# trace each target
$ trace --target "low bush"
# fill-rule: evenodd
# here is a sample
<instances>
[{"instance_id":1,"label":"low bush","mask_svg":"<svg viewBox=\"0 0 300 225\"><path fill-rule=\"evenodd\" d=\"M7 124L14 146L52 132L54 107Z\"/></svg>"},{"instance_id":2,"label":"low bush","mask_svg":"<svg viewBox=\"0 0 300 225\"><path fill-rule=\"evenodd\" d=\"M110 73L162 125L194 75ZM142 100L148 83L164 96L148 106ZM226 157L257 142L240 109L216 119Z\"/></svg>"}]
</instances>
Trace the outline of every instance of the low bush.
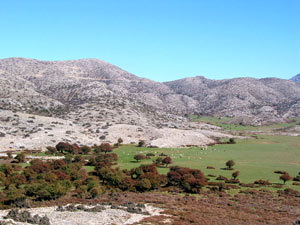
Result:
<instances>
[{"instance_id":1,"label":"low bush","mask_svg":"<svg viewBox=\"0 0 300 225\"><path fill-rule=\"evenodd\" d=\"M264 185L272 185L272 183L267 180L265 180L259 179L261 180L257 180L253 183L255 184Z\"/></svg>"}]
</instances>

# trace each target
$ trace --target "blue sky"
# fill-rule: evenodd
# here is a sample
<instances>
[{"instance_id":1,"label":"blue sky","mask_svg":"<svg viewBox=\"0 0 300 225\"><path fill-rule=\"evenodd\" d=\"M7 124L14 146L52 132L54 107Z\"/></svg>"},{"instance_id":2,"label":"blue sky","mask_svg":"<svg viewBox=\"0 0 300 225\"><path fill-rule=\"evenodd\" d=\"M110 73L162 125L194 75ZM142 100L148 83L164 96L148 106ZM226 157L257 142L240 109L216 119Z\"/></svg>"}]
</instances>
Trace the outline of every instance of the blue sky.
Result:
<instances>
[{"instance_id":1,"label":"blue sky","mask_svg":"<svg viewBox=\"0 0 300 225\"><path fill-rule=\"evenodd\" d=\"M300 72L300 0L146 0L87 0L83 1L71 0L11 0L0 2L0 58L15 57L24 57L48 60L60 60L86 58L98 58L109 62L137 75L159 81L165 81L179 79L184 77L202 75L208 78L217 79L247 76L258 77L274 77L289 78Z\"/></svg>"}]
</instances>

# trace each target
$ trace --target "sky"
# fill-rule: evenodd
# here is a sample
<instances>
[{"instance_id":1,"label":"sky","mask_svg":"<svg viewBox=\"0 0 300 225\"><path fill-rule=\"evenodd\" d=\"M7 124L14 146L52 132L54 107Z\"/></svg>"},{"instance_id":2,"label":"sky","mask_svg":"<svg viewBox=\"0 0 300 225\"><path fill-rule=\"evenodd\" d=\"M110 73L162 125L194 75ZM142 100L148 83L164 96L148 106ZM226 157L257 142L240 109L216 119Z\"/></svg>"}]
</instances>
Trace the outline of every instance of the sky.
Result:
<instances>
[{"instance_id":1,"label":"sky","mask_svg":"<svg viewBox=\"0 0 300 225\"><path fill-rule=\"evenodd\" d=\"M236 77L278 77L288 79L300 72L300 0L124 0L11 0L7 1L1 0L0 5L0 58L17 57L23 57L44 60L65 60L87 58L97 58L111 63L139 76L158 81L167 81L194 76L204 76L211 79L224 79Z\"/></svg>"}]
</instances>

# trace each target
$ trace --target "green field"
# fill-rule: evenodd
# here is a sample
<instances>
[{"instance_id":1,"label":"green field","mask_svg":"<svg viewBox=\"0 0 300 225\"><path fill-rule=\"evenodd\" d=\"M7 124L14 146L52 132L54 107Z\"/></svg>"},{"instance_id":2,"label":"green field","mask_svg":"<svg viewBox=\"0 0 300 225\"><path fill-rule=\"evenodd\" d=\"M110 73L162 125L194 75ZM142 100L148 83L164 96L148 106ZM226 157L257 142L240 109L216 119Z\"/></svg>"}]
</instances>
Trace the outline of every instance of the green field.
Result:
<instances>
[{"instance_id":1,"label":"green field","mask_svg":"<svg viewBox=\"0 0 300 225\"><path fill-rule=\"evenodd\" d=\"M255 130L262 131L266 131L272 129L281 129L291 127L300 124L300 118L292 118L290 119L294 122L284 123L277 123L269 125L261 126L249 126L234 124L228 124L227 122L231 120L233 118L225 117L220 117L220 118L209 116L203 116L199 117L194 115L190 115L190 120L194 122L200 122L212 124L220 127L226 130L241 131L251 131Z\"/></svg>"},{"instance_id":2,"label":"green field","mask_svg":"<svg viewBox=\"0 0 300 225\"><path fill-rule=\"evenodd\" d=\"M238 139L236 144L224 144L212 146L205 150L197 147L189 148L140 148L127 145L114 150L119 155L118 165L123 169L128 169L136 167L142 164L150 163L162 152L172 157L174 162L172 165L184 166L185 167L201 169L206 175L211 174L216 176L221 175L230 178L233 171L222 170L225 166L226 161L232 159L236 162L235 169L240 171L239 179L244 183L250 183L260 179L268 180L273 183L283 183L279 178L280 175L272 172L276 170L282 170L287 172L292 176L296 176L300 171L300 137L280 136L259 136L259 139ZM157 156L149 160L144 160L140 162L136 162L132 157L136 154L146 154L153 153ZM292 185L292 181L289 181L285 187L289 187L300 190L300 187ZM169 168L158 168L160 173L167 173ZM207 166L212 166L216 169L206 169Z\"/></svg>"}]
</instances>

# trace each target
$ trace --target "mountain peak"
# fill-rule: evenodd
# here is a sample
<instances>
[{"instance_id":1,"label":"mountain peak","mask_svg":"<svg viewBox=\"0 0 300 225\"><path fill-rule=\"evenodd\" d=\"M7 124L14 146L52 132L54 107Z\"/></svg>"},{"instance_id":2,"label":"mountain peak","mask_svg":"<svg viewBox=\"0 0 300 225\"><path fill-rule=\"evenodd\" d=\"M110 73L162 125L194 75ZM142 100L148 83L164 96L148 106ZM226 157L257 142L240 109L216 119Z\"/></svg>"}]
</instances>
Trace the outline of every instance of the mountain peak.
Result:
<instances>
[{"instance_id":1,"label":"mountain peak","mask_svg":"<svg viewBox=\"0 0 300 225\"><path fill-rule=\"evenodd\" d=\"M297 75L291 78L290 80L297 82L300 82L300 74L297 74Z\"/></svg>"}]
</instances>

